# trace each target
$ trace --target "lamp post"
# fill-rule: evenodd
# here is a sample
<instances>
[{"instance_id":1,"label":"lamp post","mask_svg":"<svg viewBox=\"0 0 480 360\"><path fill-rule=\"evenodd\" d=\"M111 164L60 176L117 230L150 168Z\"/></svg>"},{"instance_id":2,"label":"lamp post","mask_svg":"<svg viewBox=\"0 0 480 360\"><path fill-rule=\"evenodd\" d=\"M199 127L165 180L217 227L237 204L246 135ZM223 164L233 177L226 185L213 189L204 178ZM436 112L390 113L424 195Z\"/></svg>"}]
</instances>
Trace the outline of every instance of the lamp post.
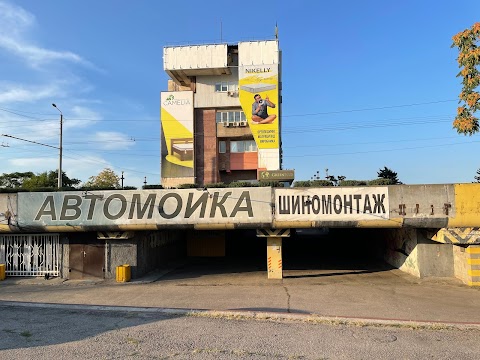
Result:
<instances>
[{"instance_id":1,"label":"lamp post","mask_svg":"<svg viewBox=\"0 0 480 360\"><path fill-rule=\"evenodd\" d=\"M60 130L59 149L59 159L58 178L58 188L60 189L62 186L62 146L63 126L63 114L60 109L59 109L55 103L52 103L52 106L56 108L60 113Z\"/></svg>"}]
</instances>

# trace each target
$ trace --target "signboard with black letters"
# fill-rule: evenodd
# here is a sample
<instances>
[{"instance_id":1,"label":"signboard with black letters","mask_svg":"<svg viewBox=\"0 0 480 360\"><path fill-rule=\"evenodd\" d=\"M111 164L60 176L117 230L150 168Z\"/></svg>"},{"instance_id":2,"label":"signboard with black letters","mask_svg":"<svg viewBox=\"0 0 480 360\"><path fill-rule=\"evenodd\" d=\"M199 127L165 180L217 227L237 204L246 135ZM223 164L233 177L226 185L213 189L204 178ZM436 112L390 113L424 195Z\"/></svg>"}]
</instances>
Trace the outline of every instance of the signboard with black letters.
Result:
<instances>
[{"instance_id":1,"label":"signboard with black letters","mask_svg":"<svg viewBox=\"0 0 480 360\"><path fill-rule=\"evenodd\" d=\"M272 192L271 188L238 188L234 189L195 189L173 190L109 191L81 192L18 193L18 218L20 226L88 226L144 224L152 225L241 223L248 224L271 223L272 219L271 202Z\"/></svg>"},{"instance_id":2,"label":"signboard with black letters","mask_svg":"<svg viewBox=\"0 0 480 360\"><path fill-rule=\"evenodd\" d=\"M317 188L291 189L275 189L275 219L279 221L348 221L371 220L384 220L389 219L389 210L388 187L319 187Z\"/></svg>"}]
</instances>

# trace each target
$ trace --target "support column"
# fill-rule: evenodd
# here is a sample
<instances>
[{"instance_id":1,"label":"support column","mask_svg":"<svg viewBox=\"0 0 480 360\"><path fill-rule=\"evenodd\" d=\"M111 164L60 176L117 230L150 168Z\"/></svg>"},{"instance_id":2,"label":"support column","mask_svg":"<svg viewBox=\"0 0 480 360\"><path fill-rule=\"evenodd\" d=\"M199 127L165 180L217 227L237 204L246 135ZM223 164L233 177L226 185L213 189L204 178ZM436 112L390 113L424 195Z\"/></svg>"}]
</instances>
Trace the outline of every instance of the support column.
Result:
<instances>
[{"instance_id":1,"label":"support column","mask_svg":"<svg viewBox=\"0 0 480 360\"><path fill-rule=\"evenodd\" d=\"M268 279L283 279L283 270L282 247L282 237L290 237L290 229L257 229L257 237L267 237L267 275Z\"/></svg>"},{"instance_id":2,"label":"support column","mask_svg":"<svg viewBox=\"0 0 480 360\"><path fill-rule=\"evenodd\" d=\"M282 249L282 237L267 237L267 269L268 279L283 279Z\"/></svg>"},{"instance_id":3,"label":"support column","mask_svg":"<svg viewBox=\"0 0 480 360\"><path fill-rule=\"evenodd\" d=\"M467 260L467 275L468 273L467 280L469 286L480 286L480 245L470 245L466 248Z\"/></svg>"}]
</instances>

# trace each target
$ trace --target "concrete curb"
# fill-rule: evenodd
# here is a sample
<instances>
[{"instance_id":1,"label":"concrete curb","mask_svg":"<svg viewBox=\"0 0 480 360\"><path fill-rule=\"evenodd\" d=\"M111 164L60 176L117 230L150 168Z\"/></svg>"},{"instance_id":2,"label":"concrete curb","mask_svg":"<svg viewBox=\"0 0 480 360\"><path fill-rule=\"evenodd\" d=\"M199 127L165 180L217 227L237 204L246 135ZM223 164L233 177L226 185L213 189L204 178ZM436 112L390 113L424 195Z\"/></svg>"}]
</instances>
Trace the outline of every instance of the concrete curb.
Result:
<instances>
[{"instance_id":1,"label":"concrete curb","mask_svg":"<svg viewBox=\"0 0 480 360\"><path fill-rule=\"evenodd\" d=\"M391 327L415 329L436 330L450 330L454 329L463 330L480 330L480 323L471 322L452 322L393 319L349 317L335 316L325 316L314 314L308 314L277 312L240 311L220 310L191 309L148 307L114 306L71 304L40 303L26 302L0 301L0 307L23 307L65 310L102 311L118 311L140 313L152 313L170 316L185 316L245 320L290 321L329 325L369 326L380 327Z\"/></svg>"}]
</instances>

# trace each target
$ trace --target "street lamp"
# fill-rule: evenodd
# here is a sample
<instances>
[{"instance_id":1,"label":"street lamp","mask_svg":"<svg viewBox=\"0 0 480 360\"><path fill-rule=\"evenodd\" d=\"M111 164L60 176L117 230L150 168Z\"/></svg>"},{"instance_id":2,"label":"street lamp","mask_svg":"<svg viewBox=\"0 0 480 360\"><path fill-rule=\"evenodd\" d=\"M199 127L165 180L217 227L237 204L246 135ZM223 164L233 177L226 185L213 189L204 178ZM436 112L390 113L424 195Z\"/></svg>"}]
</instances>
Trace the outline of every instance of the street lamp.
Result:
<instances>
[{"instance_id":1,"label":"street lamp","mask_svg":"<svg viewBox=\"0 0 480 360\"><path fill-rule=\"evenodd\" d=\"M63 126L63 114L61 110L59 109L55 103L52 103L52 106L56 108L60 113L60 131L59 150L59 160L58 179L58 188L60 189L62 186L62 146Z\"/></svg>"}]
</instances>

